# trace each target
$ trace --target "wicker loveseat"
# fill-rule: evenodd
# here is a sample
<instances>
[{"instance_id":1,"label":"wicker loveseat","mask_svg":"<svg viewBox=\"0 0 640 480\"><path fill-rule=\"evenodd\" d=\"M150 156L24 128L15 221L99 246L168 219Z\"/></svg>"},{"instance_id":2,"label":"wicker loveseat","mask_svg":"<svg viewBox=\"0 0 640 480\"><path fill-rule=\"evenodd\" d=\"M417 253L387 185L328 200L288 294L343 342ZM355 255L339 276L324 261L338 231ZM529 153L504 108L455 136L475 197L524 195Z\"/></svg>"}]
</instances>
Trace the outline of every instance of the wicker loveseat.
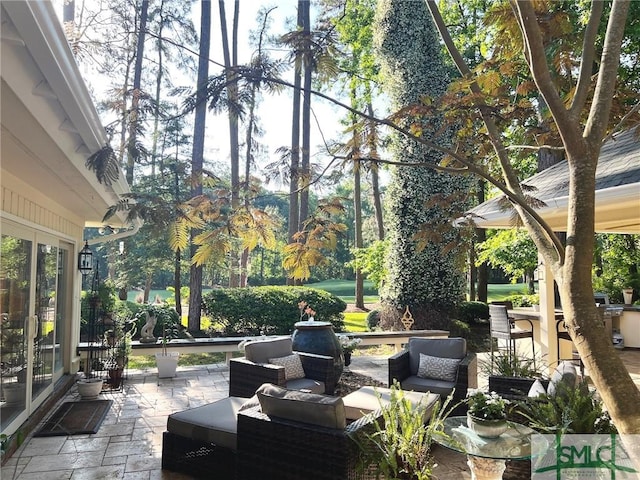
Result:
<instances>
[{"instance_id":1,"label":"wicker loveseat","mask_svg":"<svg viewBox=\"0 0 640 480\"><path fill-rule=\"evenodd\" d=\"M301 390L308 390L315 393L322 393L333 394L336 386L333 357L302 352L293 352L291 336L248 342L245 346L245 357L231 359L229 365L229 395L239 397L251 397L262 384L269 383L290 389ZM285 358L295 354L301 362L305 377L293 379L287 378L284 366L270 363L274 358Z\"/></svg>"},{"instance_id":2,"label":"wicker loveseat","mask_svg":"<svg viewBox=\"0 0 640 480\"><path fill-rule=\"evenodd\" d=\"M344 480L368 478L361 463L361 448L355 439L366 445L368 433L374 433L376 419L381 419L381 409L348 423L343 398L285 389L271 384L262 385L253 398L228 397L210 404L170 415L163 437L162 468L189 474L197 478L219 478L227 480L249 480L257 478L264 480Z\"/></svg>"}]
</instances>

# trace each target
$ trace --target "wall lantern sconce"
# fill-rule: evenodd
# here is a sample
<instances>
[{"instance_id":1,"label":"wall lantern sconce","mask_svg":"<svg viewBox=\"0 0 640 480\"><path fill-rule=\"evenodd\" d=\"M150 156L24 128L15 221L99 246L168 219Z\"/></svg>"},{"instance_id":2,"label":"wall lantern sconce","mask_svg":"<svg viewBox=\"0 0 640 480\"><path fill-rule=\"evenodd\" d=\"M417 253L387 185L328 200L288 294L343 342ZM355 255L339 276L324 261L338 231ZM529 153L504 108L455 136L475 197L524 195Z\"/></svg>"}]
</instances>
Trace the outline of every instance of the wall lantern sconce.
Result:
<instances>
[{"instance_id":1,"label":"wall lantern sconce","mask_svg":"<svg viewBox=\"0 0 640 480\"><path fill-rule=\"evenodd\" d=\"M93 268L92 256L93 256L92 252L88 245L88 241L85 241L85 245L79 253L78 256L78 268L83 276L91 272Z\"/></svg>"}]
</instances>

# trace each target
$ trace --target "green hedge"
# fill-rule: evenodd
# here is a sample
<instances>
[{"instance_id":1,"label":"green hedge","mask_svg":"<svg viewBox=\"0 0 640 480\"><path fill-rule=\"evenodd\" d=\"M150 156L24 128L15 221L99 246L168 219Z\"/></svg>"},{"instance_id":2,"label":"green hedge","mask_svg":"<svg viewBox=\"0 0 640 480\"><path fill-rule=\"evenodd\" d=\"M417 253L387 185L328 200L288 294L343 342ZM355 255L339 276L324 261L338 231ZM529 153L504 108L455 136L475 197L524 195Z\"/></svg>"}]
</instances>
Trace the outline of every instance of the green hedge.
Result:
<instances>
[{"instance_id":1,"label":"green hedge","mask_svg":"<svg viewBox=\"0 0 640 480\"><path fill-rule=\"evenodd\" d=\"M489 308L486 303L477 301L463 301L458 307L457 315L460 320L468 324L479 323L484 320L485 321L489 319Z\"/></svg>"},{"instance_id":2,"label":"green hedge","mask_svg":"<svg viewBox=\"0 0 640 480\"><path fill-rule=\"evenodd\" d=\"M316 313L315 320L331 322L336 332L344 331L344 313L347 304L339 298L325 291L306 287L270 286L260 287L215 289L203 296L203 311L217 328L217 333L227 336L235 335L288 334L293 332L295 323L301 320L298 304L302 301L307 302Z\"/></svg>"}]
</instances>

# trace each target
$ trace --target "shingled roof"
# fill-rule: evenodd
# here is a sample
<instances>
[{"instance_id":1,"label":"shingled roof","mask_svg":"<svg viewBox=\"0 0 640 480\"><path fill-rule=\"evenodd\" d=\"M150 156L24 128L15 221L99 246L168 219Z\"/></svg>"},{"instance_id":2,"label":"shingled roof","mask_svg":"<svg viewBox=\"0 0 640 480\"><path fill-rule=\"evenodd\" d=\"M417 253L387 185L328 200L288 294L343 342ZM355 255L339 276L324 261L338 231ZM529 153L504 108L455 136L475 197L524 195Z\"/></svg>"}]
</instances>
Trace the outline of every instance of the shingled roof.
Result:
<instances>
[{"instance_id":1,"label":"shingled roof","mask_svg":"<svg viewBox=\"0 0 640 480\"><path fill-rule=\"evenodd\" d=\"M636 128L615 135L602 146L596 174L596 231L619 233L640 233L640 131ZM566 227L566 219L569 189L568 163L563 161L521 182L535 188L531 195L547 204L538 210L544 219L557 231L564 231ZM499 196L486 202L471 210L471 214L477 216L476 223L481 228L512 228L511 213L500 209Z\"/></svg>"}]
</instances>

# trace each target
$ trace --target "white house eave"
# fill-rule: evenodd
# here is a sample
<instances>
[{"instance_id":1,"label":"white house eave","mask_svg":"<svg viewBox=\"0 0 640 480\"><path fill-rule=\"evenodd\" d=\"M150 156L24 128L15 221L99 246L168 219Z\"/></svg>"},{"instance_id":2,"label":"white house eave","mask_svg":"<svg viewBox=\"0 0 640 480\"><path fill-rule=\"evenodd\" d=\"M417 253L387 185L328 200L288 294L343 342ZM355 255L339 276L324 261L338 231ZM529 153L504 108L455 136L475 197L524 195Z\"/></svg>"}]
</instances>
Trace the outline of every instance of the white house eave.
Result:
<instances>
[{"instance_id":1,"label":"white house eave","mask_svg":"<svg viewBox=\"0 0 640 480\"><path fill-rule=\"evenodd\" d=\"M94 173L86 168L85 163L87 157L106 145L108 140L92 100L76 64L52 5L49 1L17 2L2 2L3 13L9 17L10 23L3 18L3 29L8 23L7 33L3 32L3 55L15 54L16 59L20 58L20 49L27 49L42 76L41 80L34 77L34 72L19 68L13 69L3 68L2 78L16 93L33 115L40 120L42 127L65 154L75 169L90 185L105 205L112 205L130 190L121 170L118 180L110 186L100 185ZM124 223L124 213L120 213L114 223ZM88 219L87 225L99 223L99 218ZM66 118L60 118L60 105ZM50 121L54 116L57 121Z\"/></svg>"}]
</instances>

